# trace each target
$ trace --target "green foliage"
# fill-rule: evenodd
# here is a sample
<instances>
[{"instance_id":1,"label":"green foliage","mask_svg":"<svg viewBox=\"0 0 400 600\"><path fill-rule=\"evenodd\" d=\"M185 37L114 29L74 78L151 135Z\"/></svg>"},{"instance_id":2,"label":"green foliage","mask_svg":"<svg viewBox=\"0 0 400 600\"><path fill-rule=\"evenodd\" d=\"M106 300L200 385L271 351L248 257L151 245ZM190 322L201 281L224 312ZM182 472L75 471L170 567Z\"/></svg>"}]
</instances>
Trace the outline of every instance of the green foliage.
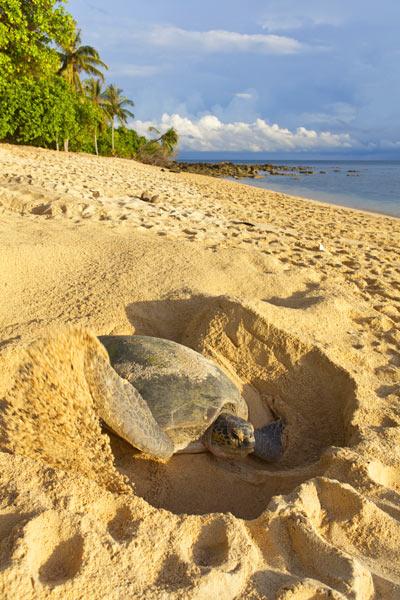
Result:
<instances>
[{"instance_id":1,"label":"green foliage","mask_svg":"<svg viewBox=\"0 0 400 600\"><path fill-rule=\"evenodd\" d=\"M45 77L55 73L59 65L59 58L56 50L50 45L54 43L61 44L70 37L75 27L72 17L60 6L59 0L1 0L0 13L0 82L16 77L30 76L35 77Z\"/></svg>"},{"instance_id":2,"label":"green foliage","mask_svg":"<svg viewBox=\"0 0 400 600\"><path fill-rule=\"evenodd\" d=\"M138 150L137 155L138 160L144 163L149 164L161 166L165 166L170 162L170 158L160 144L155 141L151 140L147 140Z\"/></svg>"},{"instance_id":3,"label":"green foliage","mask_svg":"<svg viewBox=\"0 0 400 600\"><path fill-rule=\"evenodd\" d=\"M130 106L134 106L134 102L122 95L122 90L114 85L109 85L106 89L103 95L105 110L111 124L111 140L112 152L115 153L115 118L123 126L127 124L128 117L134 118L134 114L125 107Z\"/></svg>"},{"instance_id":4,"label":"green foliage","mask_svg":"<svg viewBox=\"0 0 400 600\"><path fill-rule=\"evenodd\" d=\"M105 102L106 111L111 121L113 122L115 118L119 121L121 125L126 125L128 117L134 118L134 114L125 107L130 106L134 106L134 102L122 95L122 89L117 88L115 85L109 85L106 89L103 95Z\"/></svg>"},{"instance_id":5,"label":"green foliage","mask_svg":"<svg viewBox=\"0 0 400 600\"><path fill-rule=\"evenodd\" d=\"M91 46L81 46L81 32L78 30L64 42L59 44L61 51L59 55L61 62L61 66L58 71L58 74L62 75L71 86L79 93L83 93L83 85L79 75L84 72L95 76L104 81L104 76L102 72L99 68L108 69L108 67L100 58L99 54L96 49Z\"/></svg>"},{"instance_id":6,"label":"green foliage","mask_svg":"<svg viewBox=\"0 0 400 600\"><path fill-rule=\"evenodd\" d=\"M94 147L93 138L95 131L96 133L103 122L104 117L101 108L92 103L91 101L83 97L78 97L78 100L75 105L75 118L77 123L78 129L74 136L66 136L71 138L70 148L74 151L83 151L91 153L94 152Z\"/></svg>"},{"instance_id":7,"label":"green foliage","mask_svg":"<svg viewBox=\"0 0 400 600\"><path fill-rule=\"evenodd\" d=\"M160 137L161 146L170 157L176 152L176 148L179 140L178 132L172 127L171 127L162 135Z\"/></svg>"},{"instance_id":8,"label":"green foliage","mask_svg":"<svg viewBox=\"0 0 400 600\"><path fill-rule=\"evenodd\" d=\"M54 146L57 141L76 135L79 125L77 117L78 111L77 99L66 83L58 77L54 76L50 79L37 81L26 78L20 78L5 86L0 86L0 137L13 142L47 146Z\"/></svg>"},{"instance_id":9,"label":"green foliage","mask_svg":"<svg viewBox=\"0 0 400 600\"><path fill-rule=\"evenodd\" d=\"M135 115L127 108L135 104L114 85L109 85L103 92L102 85L104 78L101 69L107 68L94 47L81 45L80 31L72 17L61 7L65 0L0 0L0 140L55 148L62 147L65 140L72 150L120 156L128 158L143 158L148 162L166 161L172 155L177 143L177 133L172 129L152 140L138 135L134 130L125 128L128 118ZM80 78L83 72L96 77L82 82ZM122 126L115 130L116 121Z\"/></svg>"},{"instance_id":10,"label":"green foliage","mask_svg":"<svg viewBox=\"0 0 400 600\"><path fill-rule=\"evenodd\" d=\"M90 79L85 80L83 84L83 89L86 97L92 101L95 104L104 109L105 107L105 101L103 95L102 80L93 78L88 78ZM103 110L104 114L105 116L105 112Z\"/></svg>"},{"instance_id":11,"label":"green foliage","mask_svg":"<svg viewBox=\"0 0 400 600\"><path fill-rule=\"evenodd\" d=\"M111 127L107 127L101 134L99 138L99 148L100 154L108 156L115 155L124 158L136 158L141 147L142 147L147 143L147 139L143 136L141 136L134 130L121 127L115 130L115 145L114 154L111 145Z\"/></svg>"},{"instance_id":12,"label":"green foliage","mask_svg":"<svg viewBox=\"0 0 400 600\"><path fill-rule=\"evenodd\" d=\"M0 139L6 139L13 131L13 119L15 111L16 99L17 101L15 88L15 83L13 87L8 86L5 82L0 82Z\"/></svg>"},{"instance_id":13,"label":"green foliage","mask_svg":"<svg viewBox=\"0 0 400 600\"><path fill-rule=\"evenodd\" d=\"M178 142L178 132L173 128L169 128L164 134L160 135L156 138L149 140L138 149L137 158L143 162L160 166L168 165L171 161L171 159L175 153ZM149 127L149 131L155 133L160 134L160 131L153 127Z\"/></svg>"}]
</instances>

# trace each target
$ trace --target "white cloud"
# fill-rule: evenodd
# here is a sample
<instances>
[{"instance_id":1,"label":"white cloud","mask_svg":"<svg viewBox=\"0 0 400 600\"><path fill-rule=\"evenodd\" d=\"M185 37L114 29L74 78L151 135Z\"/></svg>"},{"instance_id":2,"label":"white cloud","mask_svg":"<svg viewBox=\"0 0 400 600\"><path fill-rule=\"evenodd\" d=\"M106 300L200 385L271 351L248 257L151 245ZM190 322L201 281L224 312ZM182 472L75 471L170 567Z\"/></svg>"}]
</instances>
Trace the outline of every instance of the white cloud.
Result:
<instances>
[{"instance_id":1,"label":"white cloud","mask_svg":"<svg viewBox=\"0 0 400 600\"><path fill-rule=\"evenodd\" d=\"M321 2L321 0L307 0L307 2L299 3L292 0L269 0L268 5L268 10L263 14L265 15L261 22L264 29L270 32L291 31L307 28L327 25L338 26L345 22L349 15L355 12L357 14L358 8L355 4L360 4L361 0L353 0L350 2L347 0L338 0L335 2Z\"/></svg>"},{"instance_id":2,"label":"white cloud","mask_svg":"<svg viewBox=\"0 0 400 600\"><path fill-rule=\"evenodd\" d=\"M252 122L237 122L225 123L221 121L214 115L207 115L197 119L192 119L176 114L164 114L160 122L146 121L135 121L134 128L141 134L147 135L149 126L155 126L162 131L174 126L180 135L180 149L204 151L251 151L258 152L315 150L349 148L355 144L349 134L335 134L328 131L320 132L299 127L294 131L281 127L276 124L270 124L259 118Z\"/></svg>"},{"instance_id":3,"label":"white cloud","mask_svg":"<svg viewBox=\"0 0 400 600\"><path fill-rule=\"evenodd\" d=\"M235 97L242 99L249 100L253 98L253 94L246 92L239 92L235 94Z\"/></svg>"},{"instance_id":4,"label":"white cloud","mask_svg":"<svg viewBox=\"0 0 400 600\"><path fill-rule=\"evenodd\" d=\"M143 65L125 64L127 65L115 66L110 72L112 76L137 77L150 77L160 73L162 67L154 65Z\"/></svg>"},{"instance_id":5,"label":"white cloud","mask_svg":"<svg viewBox=\"0 0 400 600\"><path fill-rule=\"evenodd\" d=\"M249 52L271 54L294 54L300 52L303 48L303 44L293 38L284 36L268 34L246 34L222 30L196 31L187 30L172 26L157 26L147 32L143 32L134 35L151 44L160 47L175 47L200 50L207 52Z\"/></svg>"},{"instance_id":6,"label":"white cloud","mask_svg":"<svg viewBox=\"0 0 400 600\"><path fill-rule=\"evenodd\" d=\"M330 103L325 107L325 111L314 113L304 113L300 115L300 119L304 124L329 127L336 126L348 126L353 122L354 122L357 116L357 111L356 107L350 104L342 102Z\"/></svg>"},{"instance_id":7,"label":"white cloud","mask_svg":"<svg viewBox=\"0 0 400 600\"><path fill-rule=\"evenodd\" d=\"M262 25L263 29L270 31L291 31L309 27L315 27L325 25L332 25L336 26L340 24L340 19L336 17L318 16L310 16L298 15L300 16L281 14L277 14L275 15L271 15L264 19L263 18Z\"/></svg>"},{"instance_id":8,"label":"white cloud","mask_svg":"<svg viewBox=\"0 0 400 600\"><path fill-rule=\"evenodd\" d=\"M206 114L211 114L215 116L224 123L233 122L246 122L255 120L259 115L258 105L259 103L259 97L256 89L249 88L244 90L234 93L227 104L219 104L217 103L209 107L207 111L199 112L201 111L192 111L188 114L196 114L200 116ZM175 113L182 114L181 111L174 110ZM162 112L171 112L166 110Z\"/></svg>"}]
</instances>

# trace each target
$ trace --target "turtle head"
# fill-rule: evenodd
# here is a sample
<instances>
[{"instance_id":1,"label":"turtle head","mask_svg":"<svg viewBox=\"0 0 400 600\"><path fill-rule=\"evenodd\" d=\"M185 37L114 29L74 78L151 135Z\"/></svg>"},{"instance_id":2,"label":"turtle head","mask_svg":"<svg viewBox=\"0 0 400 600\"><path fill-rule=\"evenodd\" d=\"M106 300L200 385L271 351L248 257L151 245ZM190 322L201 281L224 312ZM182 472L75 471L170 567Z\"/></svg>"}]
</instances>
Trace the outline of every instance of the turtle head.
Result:
<instances>
[{"instance_id":1,"label":"turtle head","mask_svg":"<svg viewBox=\"0 0 400 600\"><path fill-rule=\"evenodd\" d=\"M255 444L254 429L251 423L239 417L229 413L221 413L209 428L208 428L203 436L203 441L206 447L214 454L221 457L237 459L243 458L254 451Z\"/></svg>"}]
</instances>

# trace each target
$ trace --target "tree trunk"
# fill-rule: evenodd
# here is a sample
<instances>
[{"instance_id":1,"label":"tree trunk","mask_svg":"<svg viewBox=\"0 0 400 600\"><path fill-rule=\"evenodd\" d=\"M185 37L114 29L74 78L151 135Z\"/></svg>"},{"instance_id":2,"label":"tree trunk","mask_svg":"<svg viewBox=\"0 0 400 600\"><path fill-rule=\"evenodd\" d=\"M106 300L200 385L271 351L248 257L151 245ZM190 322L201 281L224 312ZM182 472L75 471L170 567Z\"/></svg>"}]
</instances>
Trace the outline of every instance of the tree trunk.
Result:
<instances>
[{"instance_id":1,"label":"tree trunk","mask_svg":"<svg viewBox=\"0 0 400 600\"><path fill-rule=\"evenodd\" d=\"M56 150L59 151L59 145L58 138L56 138Z\"/></svg>"},{"instance_id":2,"label":"tree trunk","mask_svg":"<svg viewBox=\"0 0 400 600\"><path fill-rule=\"evenodd\" d=\"M112 122L112 153L114 154L115 145L114 140L114 122Z\"/></svg>"},{"instance_id":3,"label":"tree trunk","mask_svg":"<svg viewBox=\"0 0 400 600\"><path fill-rule=\"evenodd\" d=\"M67 138L68 139L64 139L64 151L67 152L69 151L69 139Z\"/></svg>"},{"instance_id":4,"label":"tree trunk","mask_svg":"<svg viewBox=\"0 0 400 600\"><path fill-rule=\"evenodd\" d=\"M95 128L94 137L94 144L96 156L99 156L97 140L97 131Z\"/></svg>"}]
</instances>

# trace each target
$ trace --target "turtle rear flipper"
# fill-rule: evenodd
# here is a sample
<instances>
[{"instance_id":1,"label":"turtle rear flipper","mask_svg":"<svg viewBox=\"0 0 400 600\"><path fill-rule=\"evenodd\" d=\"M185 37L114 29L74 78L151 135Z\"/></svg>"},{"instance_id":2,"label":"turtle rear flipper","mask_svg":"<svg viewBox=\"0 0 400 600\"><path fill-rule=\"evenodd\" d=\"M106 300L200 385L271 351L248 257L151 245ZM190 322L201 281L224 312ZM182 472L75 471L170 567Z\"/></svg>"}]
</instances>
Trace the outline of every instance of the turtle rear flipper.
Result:
<instances>
[{"instance_id":1,"label":"turtle rear flipper","mask_svg":"<svg viewBox=\"0 0 400 600\"><path fill-rule=\"evenodd\" d=\"M90 353L86 357L85 371L87 380L99 415L109 428L136 448L150 455L165 459L171 457L174 451L173 443L156 422L147 404L141 395L130 383L119 376L109 363L107 358L98 353Z\"/></svg>"},{"instance_id":2,"label":"turtle rear flipper","mask_svg":"<svg viewBox=\"0 0 400 600\"><path fill-rule=\"evenodd\" d=\"M284 444L283 435L285 427L281 419L270 423L261 428L255 430L254 434L255 436L255 444L254 455L268 462L276 462L282 457L284 450Z\"/></svg>"}]
</instances>

